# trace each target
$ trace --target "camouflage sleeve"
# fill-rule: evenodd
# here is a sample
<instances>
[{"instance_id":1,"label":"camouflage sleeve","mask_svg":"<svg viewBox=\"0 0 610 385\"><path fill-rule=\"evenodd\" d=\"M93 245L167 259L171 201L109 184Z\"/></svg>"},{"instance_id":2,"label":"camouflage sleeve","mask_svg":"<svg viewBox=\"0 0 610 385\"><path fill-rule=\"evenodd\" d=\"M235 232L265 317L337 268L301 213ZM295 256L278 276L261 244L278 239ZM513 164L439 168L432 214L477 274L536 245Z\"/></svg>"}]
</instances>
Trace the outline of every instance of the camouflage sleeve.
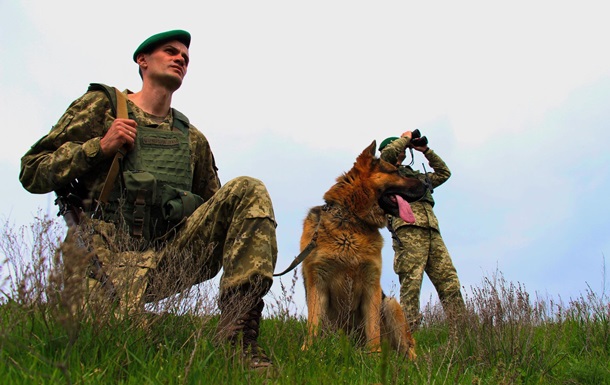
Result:
<instances>
[{"instance_id":1,"label":"camouflage sleeve","mask_svg":"<svg viewBox=\"0 0 610 385\"><path fill-rule=\"evenodd\" d=\"M428 161L430 166L434 172L428 174L433 187L433 189L447 181L450 177L451 173L448 167L441 157L437 154L430 148L424 155Z\"/></svg>"},{"instance_id":2,"label":"camouflage sleeve","mask_svg":"<svg viewBox=\"0 0 610 385\"><path fill-rule=\"evenodd\" d=\"M33 145L30 149L21 159L20 182L28 192L41 194L51 192L67 185L76 178L80 177L105 160L100 148L100 140L114 119L112 115L110 102L102 92L89 92L72 103L49 133Z\"/></svg>"},{"instance_id":3,"label":"camouflage sleeve","mask_svg":"<svg viewBox=\"0 0 610 385\"><path fill-rule=\"evenodd\" d=\"M395 140L386 146L381 153L380 158L392 164L396 164L397 158L398 160L398 155L404 153L406 149L410 142L410 138L406 137L402 137Z\"/></svg>"},{"instance_id":4,"label":"camouflage sleeve","mask_svg":"<svg viewBox=\"0 0 610 385\"><path fill-rule=\"evenodd\" d=\"M191 146L191 153L194 157L193 168L193 192L201 197L206 201L214 195L221 185L212 151L207 138L191 124L190 128Z\"/></svg>"}]
</instances>

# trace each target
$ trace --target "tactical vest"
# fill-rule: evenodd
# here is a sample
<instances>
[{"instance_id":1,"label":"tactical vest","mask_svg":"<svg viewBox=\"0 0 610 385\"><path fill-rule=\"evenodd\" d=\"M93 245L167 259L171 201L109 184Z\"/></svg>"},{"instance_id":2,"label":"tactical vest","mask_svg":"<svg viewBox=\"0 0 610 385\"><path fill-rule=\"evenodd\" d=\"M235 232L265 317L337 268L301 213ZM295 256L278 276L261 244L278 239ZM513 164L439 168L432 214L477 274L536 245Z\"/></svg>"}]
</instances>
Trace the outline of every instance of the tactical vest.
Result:
<instances>
[{"instance_id":1,"label":"tactical vest","mask_svg":"<svg viewBox=\"0 0 610 385\"><path fill-rule=\"evenodd\" d=\"M191 154L189 145L188 118L177 110L172 109L173 122L171 131L159 130L158 128L142 126L138 123L135 148L124 156L119 177L103 210L102 219L115 223L130 233L133 237L151 241L163 236L171 229L192 213L204 200L191 192L192 186ZM91 83L89 90L103 90L109 98L115 115L117 102L114 88L101 84ZM137 121L132 111L128 108L129 118Z\"/></svg>"}]
</instances>

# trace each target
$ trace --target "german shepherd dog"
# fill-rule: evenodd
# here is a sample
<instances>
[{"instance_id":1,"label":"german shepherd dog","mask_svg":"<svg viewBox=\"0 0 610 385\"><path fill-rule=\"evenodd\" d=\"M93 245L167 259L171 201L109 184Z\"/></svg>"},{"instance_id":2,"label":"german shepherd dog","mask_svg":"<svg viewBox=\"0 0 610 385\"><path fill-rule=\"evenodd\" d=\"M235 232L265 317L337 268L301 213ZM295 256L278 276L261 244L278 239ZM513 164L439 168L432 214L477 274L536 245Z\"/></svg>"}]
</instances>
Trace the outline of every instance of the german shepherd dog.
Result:
<instances>
[{"instance_id":1,"label":"german shepherd dog","mask_svg":"<svg viewBox=\"0 0 610 385\"><path fill-rule=\"evenodd\" d=\"M386 297L382 291L380 281L381 275L383 238L379 230L386 225L386 214L399 216L408 222L415 222L409 204L425 195L426 188L419 180L401 177L395 166L375 157L377 141L373 141L358 157L352 169L337 178L335 183L323 196L326 205L311 208L306 216L300 246L302 252L315 239L316 245L302 263L302 267L308 311L308 334L302 349L307 349L320 332L342 330L355 337L358 342L367 345L372 352L381 352L382 340L386 340L395 349L410 359L415 359L415 343L400 304L394 298Z\"/></svg>"}]
</instances>

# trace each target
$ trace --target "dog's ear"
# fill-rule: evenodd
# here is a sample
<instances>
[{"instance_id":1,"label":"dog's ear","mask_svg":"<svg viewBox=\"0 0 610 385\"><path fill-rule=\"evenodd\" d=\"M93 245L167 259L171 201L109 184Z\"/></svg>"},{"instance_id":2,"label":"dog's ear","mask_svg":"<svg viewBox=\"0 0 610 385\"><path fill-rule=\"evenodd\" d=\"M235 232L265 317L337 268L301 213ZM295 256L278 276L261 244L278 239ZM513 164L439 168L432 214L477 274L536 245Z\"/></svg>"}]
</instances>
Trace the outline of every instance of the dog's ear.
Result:
<instances>
[{"instance_id":1,"label":"dog's ear","mask_svg":"<svg viewBox=\"0 0 610 385\"><path fill-rule=\"evenodd\" d=\"M368 151L372 157L375 157L377 147L376 144L376 140L372 140L374 141L363 151L366 152Z\"/></svg>"},{"instance_id":2,"label":"dog's ear","mask_svg":"<svg viewBox=\"0 0 610 385\"><path fill-rule=\"evenodd\" d=\"M376 142L374 139L373 141L369 146L365 148L362 152L357 158L357 160L355 164L360 164L361 169L366 169L370 166L371 162L375 160L376 158L375 154L376 150Z\"/></svg>"}]
</instances>

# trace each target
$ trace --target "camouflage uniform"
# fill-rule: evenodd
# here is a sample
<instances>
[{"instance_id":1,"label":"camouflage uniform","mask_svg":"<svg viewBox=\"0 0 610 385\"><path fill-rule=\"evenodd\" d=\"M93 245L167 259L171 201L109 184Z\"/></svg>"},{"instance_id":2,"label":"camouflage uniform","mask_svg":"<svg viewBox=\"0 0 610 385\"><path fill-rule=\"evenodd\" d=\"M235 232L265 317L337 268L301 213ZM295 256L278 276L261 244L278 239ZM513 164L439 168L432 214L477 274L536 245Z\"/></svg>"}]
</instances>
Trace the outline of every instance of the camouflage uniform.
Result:
<instances>
[{"instance_id":1,"label":"camouflage uniform","mask_svg":"<svg viewBox=\"0 0 610 385\"><path fill-rule=\"evenodd\" d=\"M432 194L429 190L422 199L410 204L416 220L414 224L405 223L400 217L388 217L388 223L395 232L395 236L393 240L393 248L395 252L394 263L394 271L399 275L401 303L409 320L412 324L412 328L417 328L421 320L420 307L420 295L424 271L435 287L447 316L465 310L465 305L460 289L460 285L457 273L440 233L439 223L433 211L434 201ZM427 174L434 189L444 183L451 175L450 170L442 159L433 150L428 149L424 154L434 172ZM396 165L398 155L404 152L410 140L404 137L395 140L382 149L381 158ZM425 182L425 174L413 169L409 166L399 165L399 171L402 175L419 179Z\"/></svg>"},{"instance_id":2,"label":"camouflage uniform","mask_svg":"<svg viewBox=\"0 0 610 385\"><path fill-rule=\"evenodd\" d=\"M92 219L85 223L96 253L124 303L136 307L142 304L144 294L147 301L159 299L188 288L192 285L214 277L223 268L224 272L220 282L220 294L254 282L263 282L261 293L266 293L271 285L277 254L275 229L276 224L271 200L263 183L254 178L238 177L221 187L211 149L205 136L193 126L188 124L192 179L192 192L202 197L205 203L197 208L176 231L170 234L165 241L145 250L124 247L129 243L129 236L116 228L115 224ZM89 215L93 209L93 199L99 196L113 157L105 157L100 148L100 140L114 120L110 102L103 92L92 90L73 102L51 131L34 145L21 159L20 181L27 191L40 194L58 190L77 178L89 195L84 198L84 210ZM171 130L173 118L171 111L163 120L148 114L128 100L128 106L139 126L155 127L160 130Z\"/></svg>"}]
</instances>

